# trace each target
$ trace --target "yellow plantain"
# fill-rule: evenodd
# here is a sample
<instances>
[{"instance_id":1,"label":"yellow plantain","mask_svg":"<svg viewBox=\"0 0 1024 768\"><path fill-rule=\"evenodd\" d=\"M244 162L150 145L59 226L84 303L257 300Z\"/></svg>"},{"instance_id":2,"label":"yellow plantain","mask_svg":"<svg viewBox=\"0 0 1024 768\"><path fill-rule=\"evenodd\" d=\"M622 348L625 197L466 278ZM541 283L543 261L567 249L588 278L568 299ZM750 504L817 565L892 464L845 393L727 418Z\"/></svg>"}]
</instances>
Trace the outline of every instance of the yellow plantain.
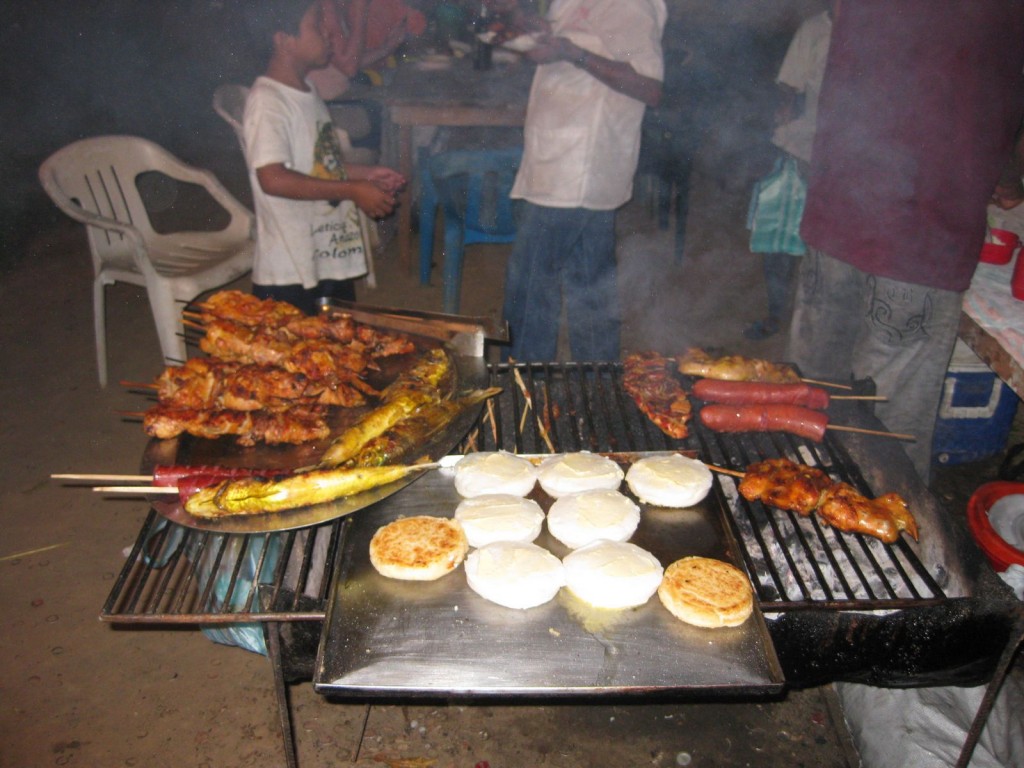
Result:
<instances>
[{"instance_id":1,"label":"yellow plantain","mask_svg":"<svg viewBox=\"0 0 1024 768\"><path fill-rule=\"evenodd\" d=\"M277 512L333 501L372 489L403 478L411 473L433 468L437 464L422 464L411 466L394 466L315 470L277 480L267 481L249 478L225 481L199 491L188 498L184 505L186 511L195 517L208 518Z\"/></svg>"}]
</instances>

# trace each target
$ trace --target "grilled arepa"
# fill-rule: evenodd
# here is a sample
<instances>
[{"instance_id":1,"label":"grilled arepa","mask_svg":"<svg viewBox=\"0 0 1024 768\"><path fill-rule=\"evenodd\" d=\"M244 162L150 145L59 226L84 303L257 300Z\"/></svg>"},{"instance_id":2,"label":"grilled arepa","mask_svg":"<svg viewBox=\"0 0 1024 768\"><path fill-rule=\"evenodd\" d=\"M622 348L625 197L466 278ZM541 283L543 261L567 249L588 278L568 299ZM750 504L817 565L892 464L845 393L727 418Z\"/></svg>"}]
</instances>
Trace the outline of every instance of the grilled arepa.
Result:
<instances>
[{"instance_id":1,"label":"grilled arepa","mask_svg":"<svg viewBox=\"0 0 1024 768\"><path fill-rule=\"evenodd\" d=\"M396 520L382 527L374 534L369 547L371 564L383 576L396 579L423 581L435 580L454 570L463 560L468 549L468 542L460 524L452 519L427 516L414 516Z\"/></svg>"},{"instance_id":2,"label":"grilled arepa","mask_svg":"<svg viewBox=\"0 0 1024 768\"><path fill-rule=\"evenodd\" d=\"M673 563L666 568L658 592L659 597L666 608L681 621L700 627L713 628L739 626L749 617L753 609L753 593L748 579L740 570L730 564L715 559L700 557L686 557Z\"/></svg>"}]
</instances>

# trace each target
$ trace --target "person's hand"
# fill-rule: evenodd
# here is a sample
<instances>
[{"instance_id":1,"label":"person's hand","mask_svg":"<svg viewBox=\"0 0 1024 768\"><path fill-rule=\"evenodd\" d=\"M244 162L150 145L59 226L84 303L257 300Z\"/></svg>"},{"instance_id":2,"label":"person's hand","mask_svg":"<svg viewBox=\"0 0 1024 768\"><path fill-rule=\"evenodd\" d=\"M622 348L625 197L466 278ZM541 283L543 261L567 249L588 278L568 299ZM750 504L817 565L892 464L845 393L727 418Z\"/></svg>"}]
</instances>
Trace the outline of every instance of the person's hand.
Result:
<instances>
[{"instance_id":1,"label":"person's hand","mask_svg":"<svg viewBox=\"0 0 1024 768\"><path fill-rule=\"evenodd\" d=\"M1024 185L1019 181L1014 184L1008 184L1000 183L996 188L991 198L991 203L1004 210L1009 210L1018 206L1024 201Z\"/></svg>"},{"instance_id":2,"label":"person's hand","mask_svg":"<svg viewBox=\"0 0 1024 768\"><path fill-rule=\"evenodd\" d=\"M352 181L351 199L357 207L372 218L377 219L387 217L395 208L395 194L383 189L371 180Z\"/></svg>"},{"instance_id":3,"label":"person's hand","mask_svg":"<svg viewBox=\"0 0 1024 768\"><path fill-rule=\"evenodd\" d=\"M374 184L384 191L392 195L396 194L406 185L406 180L400 173L386 166L377 166L372 168L367 172L366 179Z\"/></svg>"},{"instance_id":4,"label":"person's hand","mask_svg":"<svg viewBox=\"0 0 1024 768\"><path fill-rule=\"evenodd\" d=\"M537 43L535 47L525 53L526 57L531 61L537 64L546 64L561 61L568 61L572 60L574 52L578 50L569 40L563 37L553 37L548 34L543 34L537 38Z\"/></svg>"}]
</instances>

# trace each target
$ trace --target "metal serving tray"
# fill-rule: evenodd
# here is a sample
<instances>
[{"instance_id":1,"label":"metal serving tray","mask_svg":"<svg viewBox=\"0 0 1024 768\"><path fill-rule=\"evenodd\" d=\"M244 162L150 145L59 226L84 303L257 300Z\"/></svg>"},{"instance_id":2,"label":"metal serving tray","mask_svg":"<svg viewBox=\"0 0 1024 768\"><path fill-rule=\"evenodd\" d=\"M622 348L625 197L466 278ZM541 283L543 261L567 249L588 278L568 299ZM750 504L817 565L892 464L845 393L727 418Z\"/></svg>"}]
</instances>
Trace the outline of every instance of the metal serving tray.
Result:
<instances>
[{"instance_id":1,"label":"metal serving tray","mask_svg":"<svg viewBox=\"0 0 1024 768\"><path fill-rule=\"evenodd\" d=\"M287 471L314 464L329 444L331 438L317 443L298 445L240 447L230 438L200 440L186 435L172 440L151 440L145 451L142 463L143 471L151 471L155 465L216 465L230 467L266 468L270 471ZM419 477L414 473L400 480L336 501L276 513L228 516L217 518L199 518L187 513L178 498L151 497L152 507L170 521L190 528L218 533L260 533L291 530L319 524L353 513L392 495ZM418 458L434 461L447 454L461 441L478 418L483 405L479 404L465 410L440 433L424 444ZM455 397L487 385L488 375L485 363L478 357L454 354L448 349L456 374ZM339 410L332 431L332 438L359 416L376 405L372 404L360 408ZM387 361L388 365L411 365L415 358L408 355L397 361ZM393 380L398 371L385 371L385 381Z\"/></svg>"},{"instance_id":2,"label":"metal serving tray","mask_svg":"<svg viewBox=\"0 0 1024 768\"><path fill-rule=\"evenodd\" d=\"M368 544L376 529L399 517L422 514L451 517L460 499L453 486L453 469L444 468L428 472L409 488L346 520L336 562L337 578L328 599L327 616L314 671L314 685L320 693L353 696L424 695L560 696L699 690L701 695L770 694L783 690L783 676L759 609L741 627L710 630L689 626L674 618L655 596L639 608L622 611L596 610L585 605L564 589L548 604L522 611L505 608L484 600L468 587L462 567L434 582L407 582L380 577L369 562ZM716 493L694 508L674 510L641 505L641 522L631 541L653 553L665 566L686 555L702 555L737 563L735 547L729 536ZM544 530L536 543L562 558L569 551ZM538 487L532 495L546 511L552 502Z\"/></svg>"}]
</instances>

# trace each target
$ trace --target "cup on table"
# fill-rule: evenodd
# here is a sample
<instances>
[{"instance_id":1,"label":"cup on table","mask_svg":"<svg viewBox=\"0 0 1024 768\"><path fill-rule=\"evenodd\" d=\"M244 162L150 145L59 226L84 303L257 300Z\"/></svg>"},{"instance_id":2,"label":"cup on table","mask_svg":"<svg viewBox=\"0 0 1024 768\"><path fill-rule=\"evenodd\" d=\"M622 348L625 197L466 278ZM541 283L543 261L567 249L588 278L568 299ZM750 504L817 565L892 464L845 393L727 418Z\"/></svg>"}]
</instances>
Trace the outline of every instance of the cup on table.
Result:
<instances>
[{"instance_id":1,"label":"cup on table","mask_svg":"<svg viewBox=\"0 0 1024 768\"><path fill-rule=\"evenodd\" d=\"M1019 300L1024 300L1024 258L1018 258L1014 266L1011 279L1011 292L1014 297Z\"/></svg>"},{"instance_id":2,"label":"cup on table","mask_svg":"<svg viewBox=\"0 0 1024 768\"><path fill-rule=\"evenodd\" d=\"M989 232L989 236L981 249L980 261L984 263L1004 265L1009 263L1021 242L1019 236L1011 231L992 228Z\"/></svg>"}]
</instances>

